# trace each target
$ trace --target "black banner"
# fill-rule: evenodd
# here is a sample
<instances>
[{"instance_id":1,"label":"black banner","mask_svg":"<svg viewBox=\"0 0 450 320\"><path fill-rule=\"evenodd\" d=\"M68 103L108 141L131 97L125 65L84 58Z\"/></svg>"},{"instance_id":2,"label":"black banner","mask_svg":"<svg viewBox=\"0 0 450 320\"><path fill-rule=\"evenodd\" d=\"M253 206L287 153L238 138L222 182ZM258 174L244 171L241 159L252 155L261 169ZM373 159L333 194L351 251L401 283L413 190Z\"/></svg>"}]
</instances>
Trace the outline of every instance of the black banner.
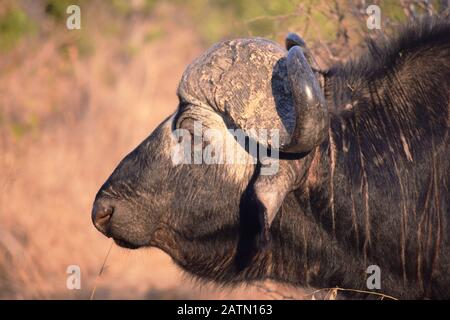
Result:
<instances>
[{"instance_id":1,"label":"black banner","mask_svg":"<svg viewBox=\"0 0 450 320\"><path fill-rule=\"evenodd\" d=\"M85 317L99 316L106 319L112 316L124 317L128 320L132 316L137 316L141 319L233 319L237 318L246 319L271 319L283 317L287 319L298 319L328 315L364 318L369 317L376 317L381 319L396 312L401 312L402 316L411 315L418 316L422 314L428 316L432 313L449 310L450 305L449 301L321 301L257 300L225 300L221 301L215 300L179 300L147 301L113 301L0 301L0 309L3 315L10 312L16 316L23 312L33 314L54 315L61 319L68 317Z\"/></svg>"}]
</instances>

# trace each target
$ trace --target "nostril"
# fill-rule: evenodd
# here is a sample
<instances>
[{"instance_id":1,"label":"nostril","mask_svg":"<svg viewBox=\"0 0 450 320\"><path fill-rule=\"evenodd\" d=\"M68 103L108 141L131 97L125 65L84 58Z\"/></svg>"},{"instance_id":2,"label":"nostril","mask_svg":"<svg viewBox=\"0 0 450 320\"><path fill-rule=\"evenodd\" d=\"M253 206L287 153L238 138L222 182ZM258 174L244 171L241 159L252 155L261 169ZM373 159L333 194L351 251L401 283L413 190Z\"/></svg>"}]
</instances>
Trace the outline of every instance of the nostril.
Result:
<instances>
[{"instance_id":1,"label":"nostril","mask_svg":"<svg viewBox=\"0 0 450 320\"><path fill-rule=\"evenodd\" d=\"M110 205L102 203L98 203L94 205L93 213L92 216L94 225L98 228L97 229L103 233L107 232L109 222L114 212L114 207Z\"/></svg>"},{"instance_id":2,"label":"nostril","mask_svg":"<svg viewBox=\"0 0 450 320\"><path fill-rule=\"evenodd\" d=\"M98 220L99 219L110 218L110 217L113 213L114 212L114 208L112 206L108 206L106 207L101 207L96 214Z\"/></svg>"}]
</instances>

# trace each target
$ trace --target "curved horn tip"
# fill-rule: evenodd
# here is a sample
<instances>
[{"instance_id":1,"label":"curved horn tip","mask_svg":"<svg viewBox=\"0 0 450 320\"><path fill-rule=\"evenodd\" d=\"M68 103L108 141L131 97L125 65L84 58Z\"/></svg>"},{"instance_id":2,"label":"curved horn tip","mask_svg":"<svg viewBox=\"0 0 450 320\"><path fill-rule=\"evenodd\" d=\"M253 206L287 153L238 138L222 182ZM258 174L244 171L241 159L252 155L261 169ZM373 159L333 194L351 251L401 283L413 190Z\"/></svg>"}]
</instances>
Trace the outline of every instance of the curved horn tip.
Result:
<instances>
[{"instance_id":1,"label":"curved horn tip","mask_svg":"<svg viewBox=\"0 0 450 320\"><path fill-rule=\"evenodd\" d=\"M312 75L312 69L302 48L298 46L294 46L289 49L287 56L288 74L293 71L302 71L302 73L307 72Z\"/></svg>"},{"instance_id":2,"label":"curved horn tip","mask_svg":"<svg viewBox=\"0 0 450 320\"><path fill-rule=\"evenodd\" d=\"M305 42L300 36L295 33L288 33L285 40L286 49L288 50L294 46L306 47L304 46L306 46Z\"/></svg>"},{"instance_id":3,"label":"curved horn tip","mask_svg":"<svg viewBox=\"0 0 450 320\"><path fill-rule=\"evenodd\" d=\"M295 46L289 49L287 56L287 69L288 79L293 97L296 116L295 128L291 135L291 142L280 149L288 153L299 153L308 152L321 143L326 136L328 125L328 111L326 105L324 94L304 52L302 47Z\"/></svg>"}]
</instances>

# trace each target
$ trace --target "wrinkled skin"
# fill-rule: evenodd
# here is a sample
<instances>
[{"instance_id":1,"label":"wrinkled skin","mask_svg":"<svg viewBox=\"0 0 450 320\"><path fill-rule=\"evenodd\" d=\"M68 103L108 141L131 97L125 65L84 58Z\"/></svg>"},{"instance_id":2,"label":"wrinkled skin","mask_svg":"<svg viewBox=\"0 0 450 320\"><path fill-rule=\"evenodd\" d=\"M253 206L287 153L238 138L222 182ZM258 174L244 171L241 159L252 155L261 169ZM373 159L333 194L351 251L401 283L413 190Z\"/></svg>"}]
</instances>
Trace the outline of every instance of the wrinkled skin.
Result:
<instances>
[{"instance_id":1,"label":"wrinkled skin","mask_svg":"<svg viewBox=\"0 0 450 320\"><path fill-rule=\"evenodd\" d=\"M216 45L189 66L182 78L178 91L180 103L176 112L162 123L154 132L122 161L98 193L94 205L93 218L98 229L126 248L153 246L165 251L186 271L202 279L231 285L265 278L300 286L352 288L366 290L367 266L375 264L381 268L381 292L400 298L450 298L450 242L448 234L450 214L449 113L450 65L450 24L427 21L405 31L385 47L374 47L359 60L331 68L325 76L323 89L329 113L329 129L318 145L302 153L281 153L280 167L277 175L261 177L259 164L172 164L171 151L177 142L173 131L178 128L191 129L192 120L201 120L206 127L220 130L226 139L234 139L226 134L226 128L279 128L282 147L297 140L295 98L287 79L286 51L274 43L263 39L234 40ZM260 218L260 207L272 213L269 245L261 248L258 236L264 223ZM249 157L246 147L234 142L239 156ZM321 115L314 118L317 124L325 118ZM98 219L103 211L105 218Z\"/></svg>"}]
</instances>

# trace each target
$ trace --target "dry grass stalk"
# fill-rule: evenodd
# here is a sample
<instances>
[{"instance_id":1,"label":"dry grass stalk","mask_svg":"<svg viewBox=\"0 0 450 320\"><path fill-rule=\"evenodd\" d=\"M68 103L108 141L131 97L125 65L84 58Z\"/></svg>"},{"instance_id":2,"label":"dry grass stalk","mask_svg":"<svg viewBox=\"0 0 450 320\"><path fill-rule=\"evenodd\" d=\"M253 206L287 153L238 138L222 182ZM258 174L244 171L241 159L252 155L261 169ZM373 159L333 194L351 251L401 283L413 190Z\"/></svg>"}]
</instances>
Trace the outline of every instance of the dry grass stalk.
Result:
<instances>
[{"instance_id":1,"label":"dry grass stalk","mask_svg":"<svg viewBox=\"0 0 450 320\"><path fill-rule=\"evenodd\" d=\"M325 291L326 291L326 296L325 294L324 300L336 300L338 291L346 291L350 292L361 293L370 295L374 295L380 297L380 300L388 299L391 300L398 300L398 299L392 296L381 293L370 291L354 289L349 289L336 287L334 288L324 288L316 290L304 296L305 298L310 296L312 300L316 300L315 294Z\"/></svg>"},{"instance_id":2,"label":"dry grass stalk","mask_svg":"<svg viewBox=\"0 0 450 320\"><path fill-rule=\"evenodd\" d=\"M89 300L93 300L94 298L95 292L97 287L98 281L102 274L105 268L106 263L112 249L114 243L112 240L109 248L102 265L100 270L95 280L93 289L90 296Z\"/></svg>"}]
</instances>

